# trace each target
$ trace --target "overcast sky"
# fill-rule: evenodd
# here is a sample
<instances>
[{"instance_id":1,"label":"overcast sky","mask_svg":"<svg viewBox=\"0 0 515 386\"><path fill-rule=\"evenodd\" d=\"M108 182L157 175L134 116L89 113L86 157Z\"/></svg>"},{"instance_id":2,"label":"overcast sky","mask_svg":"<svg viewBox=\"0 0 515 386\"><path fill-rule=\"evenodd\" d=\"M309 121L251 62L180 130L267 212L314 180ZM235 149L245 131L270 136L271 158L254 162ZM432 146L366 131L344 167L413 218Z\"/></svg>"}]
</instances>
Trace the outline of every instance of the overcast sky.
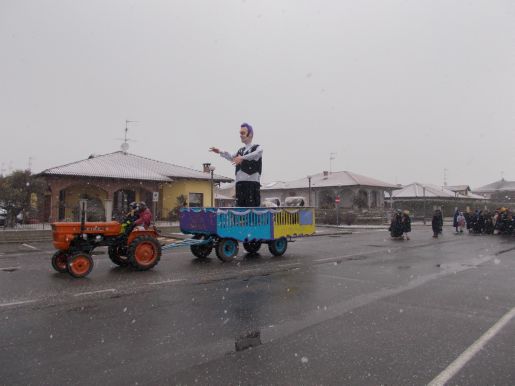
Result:
<instances>
[{"instance_id":1,"label":"overcast sky","mask_svg":"<svg viewBox=\"0 0 515 386\"><path fill-rule=\"evenodd\" d=\"M197 169L206 161L215 165L217 174L233 177L232 164L207 150L211 145L235 152L241 145L238 134L240 122L249 122L255 129L254 142L264 146L262 182L298 179L330 168L330 153L334 153L332 171L348 170L392 183L424 182L442 185L446 171L448 185L465 184L477 187L502 178L515 180L515 2L511 0L460 1L446 0L331 0L228 0L140 1L118 0L0 0L0 93L1 161L4 174L11 169L26 169L31 161L33 172L87 158L91 153L102 154L120 150L126 120L139 121L129 124L130 153Z\"/></svg>"}]
</instances>

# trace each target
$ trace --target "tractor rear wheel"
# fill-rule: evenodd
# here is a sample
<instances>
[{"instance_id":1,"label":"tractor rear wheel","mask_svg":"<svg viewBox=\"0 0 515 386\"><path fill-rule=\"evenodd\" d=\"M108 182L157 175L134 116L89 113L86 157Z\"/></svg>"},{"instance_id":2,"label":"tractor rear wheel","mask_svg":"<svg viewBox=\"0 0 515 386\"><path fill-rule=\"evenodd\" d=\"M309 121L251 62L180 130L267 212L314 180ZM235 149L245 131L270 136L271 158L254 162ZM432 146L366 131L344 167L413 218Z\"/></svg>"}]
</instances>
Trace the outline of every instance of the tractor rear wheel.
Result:
<instances>
[{"instance_id":1,"label":"tractor rear wheel","mask_svg":"<svg viewBox=\"0 0 515 386\"><path fill-rule=\"evenodd\" d=\"M108 247L108 254L111 261L115 264L119 266L127 266L129 265L129 261L127 257L127 256L122 255L123 251L122 252L123 247L122 247L114 245Z\"/></svg>"},{"instance_id":2,"label":"tractor rear wheel","mask_svg":"<svg viewBox=\"0 0 515 386\"><path fill-rule=\"evenodd\" d=\"M256 254L259 250L261 246L261 242L259 241L252 241L250 242L244 242L243 245L244 249L249 253L252 254Z\"/></svg>"},{"instance_id":3,"label":"tractor rear wheel","mask_svg":"<svg viewBox=\"0 0 515 386\"><path fill-rule=\"evenodd\" d=\"M52 265L52 267L58 272L63 273L68 272L67 263L68 254L66 252L62 251L58 251L53 254L51 261Z\"/></svg>"},{"instance_id":4,"label":"tractor rear wheel","mask_svg":"<svg viewBox=\"0 0 515 386\"><path fill-rule=\"evenodd\" d=\"M224 262L231 262L238 253L239 246L237 240L227 238L223 238L217 243L216 248L216 254L219 259Z\"/></svg>"},{"instance_id":5,"label":"tractor rear wheel","mask_svg":"<svg viewBox=\"0 0 515 386\"><path fill-rule=\"evenodd\" d=\"M213 243L212 242L200 245L191 245L190 248L192 254L198 258L202 259L203 258L207 258L212 251L213 247ZM193 239L198 240L200 240L208 238L208 236L200 234L193 235Z\"/></svg>"},{"instance_id":6,"label":"tractor rear wheel","mask_svg":"<svg viewBox=\"0 0 515 386\"><path fill-rule=\"evenodd\" d=\"M134 268L138 270L147 270L152 268L159 262L161 255L161 246L157 240L150 236L140 236L131 242L128 248L128 255L129 261Z\"/></svg>"},{"instance_id":7,"label":"tractor rear wheel","mask_svg":"<svg viewBox=\"0 0 515 386\"><path fill-rule=\"evenodd\" d=\"M80 252L75 254L68 257L67 261L67 265L68 271L73 277L77 278L81 278L86 276L90 273L93 268L93 261L92 257L88 254L84 252Z\"/></svg>"}]
</instances>

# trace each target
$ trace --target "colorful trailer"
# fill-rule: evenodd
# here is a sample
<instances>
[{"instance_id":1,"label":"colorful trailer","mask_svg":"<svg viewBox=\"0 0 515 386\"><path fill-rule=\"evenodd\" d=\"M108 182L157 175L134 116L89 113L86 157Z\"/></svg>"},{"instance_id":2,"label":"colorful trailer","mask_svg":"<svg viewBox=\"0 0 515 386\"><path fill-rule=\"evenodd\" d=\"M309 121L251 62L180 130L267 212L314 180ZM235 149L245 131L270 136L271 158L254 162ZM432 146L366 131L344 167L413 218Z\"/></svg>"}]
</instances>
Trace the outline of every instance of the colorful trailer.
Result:
<instances>
[{"instance_id":1,"label":"colorful trailer","mask_svg":"<svg viewBox=\"0 0 515 386\"><path fill-rule=\"evenodd\" d=\"M147 270L153 268L160 261L162 250L188 246L197 258L207 258L214 248L217 256L223 262L231 262L238 253L240 241L248 253L257 253L263 244L267 244L270 252L275 256L281 256L287 251L288 239L315 234L315 222L314 207L283 207L279 208L183 208L180 212L180 228L184 234L193 234L192 238L162 246L157 239L160 234L154 226L146 230L125 230L119 222L87 222L83 221L79 222L64 222L52 224L54 246L57 250L52 258L52 268L61 273L67 272L77 278L85 277L90 273L93 267L92 251L99 246L107 246L109 258L119 266L131 265L138 270Z\"/></svg>"},{"instance_id":2,"label":"colorful trailer","mask_svg":"<svg viewBox=\"0 0 515 386\"><path fill-rule=\"evenodd\" d=\"M182 232L186 234L193 234L193 240L189 241L190 248L195 257L206 258L214 248L218 258L224 262L232 261L238 252L239 246L238 242L242 242L245 250L250 253L256 253L265 242L268 246L269 250L274 256L279 256L285 253L289 238L311 235L315 233L315 217L314 208L308 207L252 208L236 208L183 208L180 212L180 227ZM173 244L162 248L168 249L179 245Z\"/></svg>"}]
</instances>

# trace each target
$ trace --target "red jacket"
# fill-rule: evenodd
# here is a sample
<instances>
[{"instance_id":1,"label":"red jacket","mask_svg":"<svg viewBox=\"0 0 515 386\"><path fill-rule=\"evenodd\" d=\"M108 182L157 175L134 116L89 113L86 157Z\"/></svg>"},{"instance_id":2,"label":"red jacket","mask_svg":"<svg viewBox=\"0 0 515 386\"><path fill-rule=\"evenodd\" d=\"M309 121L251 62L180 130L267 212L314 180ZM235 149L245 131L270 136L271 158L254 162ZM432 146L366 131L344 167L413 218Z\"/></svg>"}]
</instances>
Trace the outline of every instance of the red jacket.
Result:
<instances>
[{"instance_id":1,"label":"red jacket","mask_svg":"<svg viewBox=\"0 0 515 386\"><path fill-rule=\"evenodd\" d=\"M134 224L138 226L138 225L142 225L146 230L150 225L152 220L152 214L151 212L147 207L144 211L139 213L139 217L135 222Z\"/></svg>"}]
</instances>

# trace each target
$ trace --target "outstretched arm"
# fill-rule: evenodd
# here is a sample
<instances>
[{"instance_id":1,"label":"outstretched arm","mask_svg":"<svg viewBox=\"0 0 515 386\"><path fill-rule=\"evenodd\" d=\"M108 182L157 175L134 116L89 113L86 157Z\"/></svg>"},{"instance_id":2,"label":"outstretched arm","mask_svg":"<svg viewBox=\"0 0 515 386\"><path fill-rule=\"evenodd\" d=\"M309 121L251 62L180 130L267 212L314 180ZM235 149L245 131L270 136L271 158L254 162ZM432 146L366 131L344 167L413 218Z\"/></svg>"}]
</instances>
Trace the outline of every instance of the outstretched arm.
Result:
<instances>
[{"instance_id":1,"label":"outstretched arm","mask_svg":"<svg viewBox=\"0 0 515 386\"><path fill-rule=\"evenodd\" d=\"M222 157L230 161L232 161L235 155L231 155L229 152L223 151L218 148L214 147L212 147L208 150L210 151L220 155Z\"/></svg>"}]
</instances>

